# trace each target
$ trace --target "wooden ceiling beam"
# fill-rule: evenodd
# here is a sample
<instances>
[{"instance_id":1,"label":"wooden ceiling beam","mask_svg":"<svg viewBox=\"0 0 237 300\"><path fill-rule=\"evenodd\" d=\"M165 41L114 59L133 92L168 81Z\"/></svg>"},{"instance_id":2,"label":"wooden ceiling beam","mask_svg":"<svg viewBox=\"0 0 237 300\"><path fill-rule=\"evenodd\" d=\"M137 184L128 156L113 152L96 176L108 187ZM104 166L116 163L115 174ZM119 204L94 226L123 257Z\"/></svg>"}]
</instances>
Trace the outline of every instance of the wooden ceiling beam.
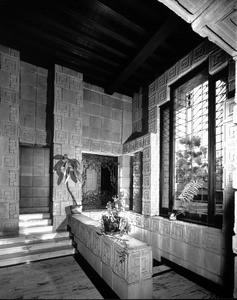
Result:
<instances>
[{"instance_id":1,"label":"wooden ceiling beam","mask_svg":"<svg viewBox=\"0 0 237 300\"><path fill-rule=\"evenodd\" d=\"M129 64L120 74L113 82L106 92L109 94L113 94L116 89L118 89L121 84L130 77L132 73L136 71L143 63L155 50L171 33L174 29L178 26L181 19L179 17L175 16L170 16L162 26L152 37L136 56Z\"/></svg>"},{"instance_id":2,"label":"wooden ceiling beam","mask_svg":"<svg viewBox=\"0 0 237 300\"><path fill-rule=\"evenodd\" d=\"M91 43L91 45L95 46L103 50L103 51L107 51L109 54L111 53L116 56L124 59L128 59L128 55L109 46L85 34L65 26L52 19L48 18L41 14L37 14L36 16L33 12L24 17L27 19L42 26L47 25L50 29L55 28L55 29L65 33L67 36L75 42L83 44L85 41Z\"/></svg>"},{"instance_id":3,"label":"wooden ceiling beam","mask_svg":"<svg viewBox=\"0 0 237 300\"><path fill-rule=\"evenodd\" d=\"M84 16L77 12L63 5L58 3L57 6L58 10L59 9L64 13L68 15L72 18L74 18L77 22L79 24L87 23L89 26L90 27L96 29L104 34L117 41L131 48L136 49L137 49L137 44L115 32L99 24L93 20ZM50 1L49 4L50 6Z\"/></svg>"},{"instance_id":4,"label":"wooden ceiling beam","mask_svg":"<svg viewBox=\"0 0 237 300\"><path fill-rule=\"evenodd\" d=\"M77 66L77 69L80 68L80 72L96 72L102 76L106 76L110 79L113 74L113 71L108 71L107 68L99 67L95 64L94 65L85 61L84 59L77 56L71 54L69 55L65 53L59 49L54 49L51 47L46 46L41 43L36 43L36 41L27 37L26 34L24 38L16 32L9 34L9 31L6 37L4 28L0 27L0 33L2 38L4 42L8 43L10 47L16 47L24 53L27 51L28 54L33 53L32 55L28 55L33 57L37 55L38 51L40 53L39 55L45 57L43 58L50 56L53 63L58 63L59 59L65 62L70 62L72 66ZM14 45L12 43L14 39Z\"/></svg>"},{"instance_id":5,"label":"wooden ceiling beam","mask_svg":"<svg viewBox=\"0 0 237 300\"><path fill-rule=\"evenodd\" d=\"M86 60L92 60L91 63L94 59L96 62L96 60L115 68L119 68L119 63L117 63L113 61L101 56L84 49L74 44L61 39L55 36L45 32L37 28L28 26L21 21L20 21L18 22L17 23L17 29L21 29L24 34L26 33L26 32L34 37L35 37L39 38L43 40L47 40L50 42L55 44L55 48L59 47L73 54L75 54L82 58Z\"/></svg>"},{"instance_id":6,"label":"wooden ceiling beam","mask_svg":"<svg viewBox=\"0 0 237 300\"><path fill-rule=\"evenodd\" d=\"M96 0L92 0L88 3L90 3L90 6L93 2L92 9L98 8L101 12L102 11L111 17L118 22L131 29L135 32L143 36L146 36L150 33L142 27L133 22L128 19L111 8L100 1Z\"/></svg>"}]
</instances>

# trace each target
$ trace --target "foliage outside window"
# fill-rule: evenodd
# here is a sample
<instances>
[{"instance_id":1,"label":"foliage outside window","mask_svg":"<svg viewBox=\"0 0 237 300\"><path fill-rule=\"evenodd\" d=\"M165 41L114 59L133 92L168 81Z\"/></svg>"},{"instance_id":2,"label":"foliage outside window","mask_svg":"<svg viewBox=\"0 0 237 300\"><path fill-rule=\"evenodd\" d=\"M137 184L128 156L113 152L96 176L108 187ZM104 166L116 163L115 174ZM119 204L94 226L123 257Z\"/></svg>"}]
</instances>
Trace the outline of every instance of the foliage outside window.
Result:
<instances>
[{"instance_id":1,"label":"foliage outside window","mask_svg":"<svg viewBox=\"0 0 237 300\"><path fill-rule=\"evenodd\" d=\"M161 214L165 214L173 210L183 213L183 219L198 222L211 224L220 226L222 217L223 205L223 192L224 188L223 179L223 123L225 104L227 97L227 86L225 76L217 77L211 77L204 69L196 75L184 81L173 88L173 97L172 102L161 107L161 195Z\"/></svg>"}]
</instances>

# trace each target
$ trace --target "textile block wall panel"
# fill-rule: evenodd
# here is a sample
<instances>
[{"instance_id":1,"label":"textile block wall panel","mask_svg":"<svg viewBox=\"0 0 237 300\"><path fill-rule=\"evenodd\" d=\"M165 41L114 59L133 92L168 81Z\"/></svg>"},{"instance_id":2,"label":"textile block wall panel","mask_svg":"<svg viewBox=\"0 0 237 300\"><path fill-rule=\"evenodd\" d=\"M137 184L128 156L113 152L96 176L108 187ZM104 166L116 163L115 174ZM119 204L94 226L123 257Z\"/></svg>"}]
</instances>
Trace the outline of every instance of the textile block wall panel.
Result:
<instances>
[{"instance_id":1,"label":"textile block wall panel","mask_svg":"<svg viewBox=\"0 0 237 300\"><path fill-rule=\"evenodd\" d=\"M17 234L19 229L19 150L18 125L19 123L19 93L20 71L20 57L19 52L7 47L1 46L0 49L0 236L8 236Z\"/></svg>"},{"instance_id":2,"label":"textile block wall panel","mask_svg":"<svg viewBox=\"0 0 237 300\"><path fill-rule=\"evenodd\" d=\"M54 155L62 155L67 154L69 158L76 158L80 163L82 155L82 148L83 142L82 138L83 94L83 78L82 74L61 66L57 65L55 67L54 91L55 89L54 98L54 127L53 150ZM53 223L54 229L59 231L67 229L65 220L68 207L73 204L71 196L68 192L64 183L57 187L57 174L54 172L53 185ZM69 184L70 188L78 203L81 204L81 194L80 190L81 186L80 182L76 184L70 180ZM58 161L54 160L54 164Z\"/></svg>"},{"instance_id":3,"label":"textile block wall panel","mask_svg":"<svg viewBox=\"0 0 237 300\"><path fill-rule=\"evenodd\" d=\"M132 121L132 99L130 97L115 93L112 96L105 94L103 89L87 83L84 83L83 94L82 127L82 148L84 152L87 152L104 155L122 155L122 143L131 135Z\"/></svg>"}]
</instances>

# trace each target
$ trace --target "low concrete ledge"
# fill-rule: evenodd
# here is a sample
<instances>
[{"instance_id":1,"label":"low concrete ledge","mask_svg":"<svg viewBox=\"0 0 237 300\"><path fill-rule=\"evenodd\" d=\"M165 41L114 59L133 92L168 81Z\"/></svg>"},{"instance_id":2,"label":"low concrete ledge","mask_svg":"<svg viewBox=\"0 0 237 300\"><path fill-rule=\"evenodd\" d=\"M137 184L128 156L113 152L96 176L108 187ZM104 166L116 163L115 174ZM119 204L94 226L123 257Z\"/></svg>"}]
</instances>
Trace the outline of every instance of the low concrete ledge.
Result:
<instances>
[{"instance_id":1,"label":"low concrete ledge","mask_svg":"<svg viewBox=\"0 0 237 300\"><path fill-rule=\"evenodd\" d=\"M152 248L147 244L128 235L118 236L100 235L100 222L94 220L82 214L79 215L68 215L68 226L71 228L71 232L74 236L74 240L77 245L77 249L96 271L114 291L121 299L148 299L152 298L153 285L152 276Z\"/></svg>"}]
</instances>

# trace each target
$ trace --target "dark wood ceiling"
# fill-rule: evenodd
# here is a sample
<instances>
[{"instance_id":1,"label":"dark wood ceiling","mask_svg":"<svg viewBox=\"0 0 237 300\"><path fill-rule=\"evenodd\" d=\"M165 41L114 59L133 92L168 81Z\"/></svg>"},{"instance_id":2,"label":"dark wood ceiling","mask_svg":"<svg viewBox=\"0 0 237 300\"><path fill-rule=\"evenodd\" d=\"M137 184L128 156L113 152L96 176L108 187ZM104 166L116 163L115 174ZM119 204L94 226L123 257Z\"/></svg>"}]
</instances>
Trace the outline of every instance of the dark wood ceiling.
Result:
<instances>
[{"instance_id":1,"label":"dark wood ceiling","mask_svg":"<svg viewBox=\"0 0 237 300\"><path fill-rule=\"evenodd\" d=\"M156 0L31 0L0 0L0 7L1 14L0 23L0 44L14 48L20 51L22 60L49 67L56 63L83 73L85 81L103 87L107 93L117 92L132 96L134 92L138 92L139 87L150 84L157 77L204 40L192 30L190 25L184 21L161 3Z\"/></svg>"}]
</instances>

